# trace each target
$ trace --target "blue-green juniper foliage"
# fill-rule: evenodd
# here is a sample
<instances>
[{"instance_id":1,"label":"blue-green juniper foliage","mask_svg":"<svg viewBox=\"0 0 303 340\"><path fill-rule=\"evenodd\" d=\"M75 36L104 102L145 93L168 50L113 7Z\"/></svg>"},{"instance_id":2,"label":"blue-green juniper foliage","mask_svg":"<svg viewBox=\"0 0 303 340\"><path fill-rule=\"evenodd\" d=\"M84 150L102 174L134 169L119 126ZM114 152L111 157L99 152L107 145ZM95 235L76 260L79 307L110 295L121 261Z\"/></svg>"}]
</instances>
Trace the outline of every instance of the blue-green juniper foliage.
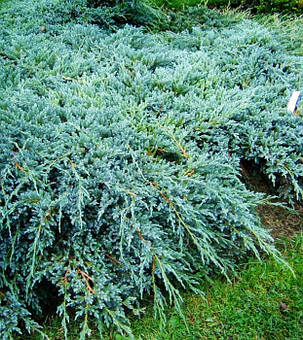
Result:
<instances>
[{"instance_id":1,"label":"blue-green juniper foliage","mask_svg":"<svg viewBox=\"0 0 303 340\"><path fill-rule=\"evenodd\" d=\"M254 22L246 21L220 29L195 28L192 32L151 34L129 26L111 33L90 22L92 7L86 13L84 1L12 1L0 11L0 301L0 338L13 339L18 332L39 331L41 316L54 294L66 339L69 319L78 318L81 340L90 333L90 327L98 328L101 334L105 327L114 325L119 330L130 334L127 313L140 314L144 295L153 296L156 314L165 319L163 308L166 303L174 304L179 311L182 300L179 292L182 287L196 291L199 283L215 270L227 274L248 251L257 254L260 250L278 255L271 243L271 236L262 227L254 208L264 200L264 196L247 190L242 181L240 159L254 161L276 186L279 192L290 200L302 198L302 165L303 129L302 118L285 111L291 90L302 85L302 57L284 55L282 39Z\"/></svg>"}]
</instances>

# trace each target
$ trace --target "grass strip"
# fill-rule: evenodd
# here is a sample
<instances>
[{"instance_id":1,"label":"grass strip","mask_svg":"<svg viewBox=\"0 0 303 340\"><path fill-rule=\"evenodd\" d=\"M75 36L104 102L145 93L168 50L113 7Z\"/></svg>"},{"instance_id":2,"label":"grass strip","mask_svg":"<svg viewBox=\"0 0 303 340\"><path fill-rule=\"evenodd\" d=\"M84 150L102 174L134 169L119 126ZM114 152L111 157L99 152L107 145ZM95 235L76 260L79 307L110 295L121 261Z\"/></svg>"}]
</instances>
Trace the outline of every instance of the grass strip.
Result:
<instances>
[{"instance_id":1,"label":"grass strip","mask_svg":"<svg viewBox=\"0 0 303 340\"><path fill-rule=\"evenodd\" d=\"M132 323L135 339L148 340L187 339L275 339L303 339L303 333L303 239L303 235L299 234L292 238L283 238L278 246L294 270L294 277L287 268L272 258L265 258L258 262L253 258L243 265L238 277L234 278L232 283L227 282L223 277L217 277L211 282L206 282L201 289L208 293L203 297L191 294L185 294L183 309L186 316L187 325L176 313L174 309L166 309L168 321L167 325L161 328L160 320L154 320L152 306L147 307L146 315L141 319L132 319ZM62 330L59 320L55 319L46 324L44 331L53 340L62 339ZM107 332L105 339L125 340L132 339L113 332ZM71 339L77 339L78 333L77 324L76 323L71 331ZM27 339L35 340L42 339L38 334ZM99 339L93 331L91 339Z\"/></svg>"}]
</instances>

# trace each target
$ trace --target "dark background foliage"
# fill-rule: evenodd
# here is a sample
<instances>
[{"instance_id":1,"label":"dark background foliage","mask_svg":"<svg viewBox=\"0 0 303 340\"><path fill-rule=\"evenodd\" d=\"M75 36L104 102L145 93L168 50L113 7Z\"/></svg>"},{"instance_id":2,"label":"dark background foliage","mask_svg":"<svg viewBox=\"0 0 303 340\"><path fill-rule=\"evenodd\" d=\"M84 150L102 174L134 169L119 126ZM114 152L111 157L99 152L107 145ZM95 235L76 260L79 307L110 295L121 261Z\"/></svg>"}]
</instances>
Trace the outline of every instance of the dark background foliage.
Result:
<instances>
[{"instance_id":1,"label":"dark background foliage","mask_svg":"<svg viewBox=\"0 0 303 340\"><path fill-rule=\"evenodd\" d=\"M240 0L208 0L208 5L210 6L223 7L221 6L241 7L245 9L250 9L254 12L261 13L276 13L274 12L283 13L293 13L302 14L303 10L303 4L302 0L244 0L246 1Z\"/></svg>"}]
</instances>

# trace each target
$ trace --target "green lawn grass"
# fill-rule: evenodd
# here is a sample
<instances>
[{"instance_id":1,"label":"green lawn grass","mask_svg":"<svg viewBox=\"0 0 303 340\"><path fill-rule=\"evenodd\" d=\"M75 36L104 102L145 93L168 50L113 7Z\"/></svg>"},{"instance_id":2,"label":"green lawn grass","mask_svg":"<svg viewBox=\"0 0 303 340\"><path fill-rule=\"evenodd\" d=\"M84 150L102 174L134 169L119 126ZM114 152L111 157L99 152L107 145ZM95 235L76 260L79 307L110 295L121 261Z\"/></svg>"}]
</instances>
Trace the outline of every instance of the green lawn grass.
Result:
<instances>
[{"instance_id":1,"label":"green lawn grass","mask_svg":"<svg viewBox=\"0 0 303 340\"><path fill-rule=\"evenodd\" d=\"M214 278L212 282L206 282L202 288L207 294L203 296L184 293L184 302L183 309L186 316L186 324L176 313L174 309L167 309L166 313L168 321L165 327L161 327L161 322L153 317L153 310L147 306L146 315L140 319L133 319L132 323L135 339L150 340L183 339L240 339L297 340L303 338L303 235L299 234L292 238L285 238L280 242L279 247L296 275L291 274L290 270L272 258L266 258L259 262L252 258L244 265L238 276L230 282L221 277ZM61 324L55 319L46 323L44 330L51 340L62 339ZM113 332L107 332L105 339L125 340L130 339ZM74 323L71 339L77 339L78 333L77 324ZM38 340L42 336L34 335L27 339ZM97 334L92 333L91 339L100 339Z\"/></svg>"},{"instance_id":2,"label":"green lawn grass","mask_svg":"<svg viewBox=\"0 0 303 340\"><path fill-rule=\"evenodd\" d=\"M206 300L198 296L187 296L184 308L186 312L189 331L187 331L184 322L171 312L169 316L168 326L163 330L159 330L159 325L152 322L150 316L134 323L136 338L149 339L196 339L200 338L211 339L251 339L303 339L303 261L302 257L303 245L303 240L300 236L292 240L288 240L284 245L286 257L295 270L296 277L293 277L287 269L275 261L270 259L260 262L250 261L240 273L238 278L231 284L219 278L214 280L212 284L206 283L204 290L207 291ZM287 309L283 310L279 304L286 303Z\"/></svg>"}]
</instances>

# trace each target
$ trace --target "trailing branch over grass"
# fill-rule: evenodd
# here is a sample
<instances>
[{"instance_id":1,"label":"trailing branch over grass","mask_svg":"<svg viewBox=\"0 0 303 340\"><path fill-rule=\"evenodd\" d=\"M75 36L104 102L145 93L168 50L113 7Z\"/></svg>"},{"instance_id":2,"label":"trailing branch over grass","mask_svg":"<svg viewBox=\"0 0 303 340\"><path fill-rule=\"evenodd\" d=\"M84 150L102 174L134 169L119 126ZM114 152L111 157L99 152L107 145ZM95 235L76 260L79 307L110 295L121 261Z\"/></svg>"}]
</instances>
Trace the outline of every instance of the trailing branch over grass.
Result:
<instances>
[{"instance_id":1,"label":"trailing branch over grass","mask_svg":"<svg viewBox=\"0 0 303 340\"><path fill-rule=\"evenodd\" d=\"M78 2L57 8L57 1L15 1L8 10L1 12L0 71L0 239L0 334L3 339L14 337L15 332L38 329L37 318L42 315L45 298L57 292L58 312L67 338L70 317L81 319L81 340L89 333L91 325L101 330L113 324L122 332L130 332L126 311L140 312L142 296L152 293L156 313L164 319L163 309L166 303L172 303L181 314L179 288L186 287L197 292L197 284L214 270L227 275L248 251L257 254L260 250L279 256L271 244L272 239L262 227L254 208L264 201L264 197L247 190L242 182L239 163L241 158L251 159L262 164L262 168L272 180L284 180L282 188L284 194L301 196L303 124L300 115L290 115L285 110L289 94L302 80L302 60L296 56L286 57L280 50L279 38L250 20L218 31L195 28L192 33L147 35L139 29L127 27L112 34L95 25L77 24Z\"/></svg>"}]
</instances>

